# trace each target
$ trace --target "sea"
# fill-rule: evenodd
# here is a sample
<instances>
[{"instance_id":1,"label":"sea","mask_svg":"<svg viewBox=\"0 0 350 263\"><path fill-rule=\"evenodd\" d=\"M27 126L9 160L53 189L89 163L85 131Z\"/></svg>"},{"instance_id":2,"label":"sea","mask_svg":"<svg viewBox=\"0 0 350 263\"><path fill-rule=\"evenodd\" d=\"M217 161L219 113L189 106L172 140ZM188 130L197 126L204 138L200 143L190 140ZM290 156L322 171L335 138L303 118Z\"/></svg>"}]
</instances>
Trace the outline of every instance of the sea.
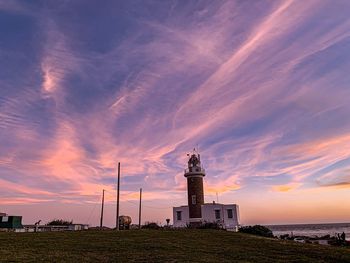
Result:
<instances>
[{"instance_id":1,"label":"sea","mask_svg":"<svg viewBox=\"0 0 350 263\"><path fill-rule=\"evenodd\" d=\"M327 235L333 236L339 233L346 233L346 239L350 241L350 223L328 223L326 224L303 224L281 225L266 225L273 233L276 236L287 234L291 235L292 232L294 236L316 236L321 237Z\"/></svg>"}]
</instances>

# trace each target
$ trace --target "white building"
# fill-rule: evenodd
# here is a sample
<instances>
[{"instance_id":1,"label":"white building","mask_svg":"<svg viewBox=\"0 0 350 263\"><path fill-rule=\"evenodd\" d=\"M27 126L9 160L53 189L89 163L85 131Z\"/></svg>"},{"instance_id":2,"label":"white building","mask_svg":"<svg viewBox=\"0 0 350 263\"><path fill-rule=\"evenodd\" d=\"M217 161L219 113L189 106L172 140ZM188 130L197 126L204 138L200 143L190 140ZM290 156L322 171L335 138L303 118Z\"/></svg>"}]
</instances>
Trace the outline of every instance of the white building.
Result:
<instances>
[{"instance_id":1,"label":"white building","mask_svg":"<svg viewBox=\"0 0 350 263\"><path fill-rule=\"evenodd\" d=\"M239 223L239 209L238 205L234 204L205 203L201 206L202 216L202 223L217 223L225 229L230 230L237 230ZM179 207L173 207L173 227L177 228L189 226L190 223L188 206L181 206Z\"/></svg>"},{"instance_id":2,"label":"white building","mask_svg":"<svg viewBox=\"0 0 350 263\"><path fill-rule=\"evenodd\" d=\"M71 224L69 225L24 225L24 231L22 232L46 232L65 231L78 231L87 230L89 229L89 225L85 224Z\"/></svg>"},{"instance_id":3,"label":"white building","mask_svg":"<svg viewBox=\"0 0 350 263\"><path fill-rule=\"evenodd\" d=\"M203 178L207 175L201 164L200 155L195 151L189 156L188 167L184 172L184 176L187 180L187 186L188 206L173 207L173 227L184 227L188 226L194 228L199 227L203 224L208 223L217 223L226 229L237 230L239 223L239 209L237 204L216 204L215 202L211 203L204 203L204 197Z\"/></svg>"}]
</instances>

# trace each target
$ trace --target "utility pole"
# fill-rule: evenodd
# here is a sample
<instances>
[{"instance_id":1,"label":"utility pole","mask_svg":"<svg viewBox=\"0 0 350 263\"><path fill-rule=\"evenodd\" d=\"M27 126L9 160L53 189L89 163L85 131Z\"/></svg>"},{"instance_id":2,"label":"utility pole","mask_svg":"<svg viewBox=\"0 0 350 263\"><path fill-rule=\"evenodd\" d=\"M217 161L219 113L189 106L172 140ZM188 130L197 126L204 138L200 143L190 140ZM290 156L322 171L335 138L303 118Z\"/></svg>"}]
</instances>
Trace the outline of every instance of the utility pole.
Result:
<instances>
[{"instance_id":1,"label":"utility pole","mask_svg":"<svg viewBox=\"0 0 350 263\"><path fill-rule=\"evenodd\" d=\"M140 193L139 208L139 229L141 229L141 207L142 193L142 188L140 188Z\"/></svg>"},{"instance_id":2,"label":"utility pole","mask_svg":"<svg viewBox=\"0 0 350 263\"><path fill-rule=\"evenodd\" d=\"M103 188L102 201L101 213L100 222L100 228L102 231L103 225L103 221L104 207L104 195L105 191Z\"/></svg>"},{"instance_id":3,"label":"utility pole","mask_svg":"<svg viewBox=\"0 0 350 263\"><path fill-rule=\"evenodd\" d=\"M116 229L118 232L119 228L119 198L120 192L119 194L120 190L120 162L118 162L118 171L117 188L117 206L116 211L117 209L116 214Z\"/></svg>"}]
</instances>

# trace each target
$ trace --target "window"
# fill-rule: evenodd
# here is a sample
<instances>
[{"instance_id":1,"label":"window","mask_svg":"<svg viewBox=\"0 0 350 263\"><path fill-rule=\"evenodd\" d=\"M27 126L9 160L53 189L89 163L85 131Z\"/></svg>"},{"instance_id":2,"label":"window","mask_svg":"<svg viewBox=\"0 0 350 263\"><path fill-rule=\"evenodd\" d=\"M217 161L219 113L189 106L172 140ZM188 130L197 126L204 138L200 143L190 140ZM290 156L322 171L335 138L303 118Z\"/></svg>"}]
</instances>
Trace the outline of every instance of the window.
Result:
<instances>
[{"instance_id":1,"label":"window","mask_svg":"<svg viewBox=\"0 0 350 263\"><path fill-rule=\"evenodd\" d=\"M196 203L196 195L192 195L192 205L195 205Z\"/></svg>"},{"instance_id":2,"label":"window","mask_svg":"<svg viewBox=\"0 0 350 263\"><path fill-rule=\"evenodd\" d=\"M232 209L227 209L227 215L229 219L232 219L233 217L233 213Z\"/></svg>"},{"instance_id":3,"label":"window","mask_svg":"<svg viewBox=\"0 0 350 263\"><path fill-rule=\"evenodd\" d=\"M177 219L179 221L183 220L182 219L182 211L176 211Z\"/></svg>"},{"instance_id":4,"label":"window","mask_svg":"<svg viewBox=\"0 0 350 263\"><path fill-rule=\"evenodd\" d=\"M215 212L215 217L216 219L220 219L221 218L220 215L220 210L216 209Z\"/></svg>"}]
</instances>

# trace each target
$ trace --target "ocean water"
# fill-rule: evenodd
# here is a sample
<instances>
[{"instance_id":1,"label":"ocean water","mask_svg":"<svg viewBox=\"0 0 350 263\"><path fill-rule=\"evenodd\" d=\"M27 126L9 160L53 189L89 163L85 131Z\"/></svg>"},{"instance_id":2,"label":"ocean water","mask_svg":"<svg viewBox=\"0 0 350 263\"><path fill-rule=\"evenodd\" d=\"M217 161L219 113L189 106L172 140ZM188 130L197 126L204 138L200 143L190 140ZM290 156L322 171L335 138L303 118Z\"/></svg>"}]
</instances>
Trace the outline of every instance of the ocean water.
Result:
<instances>
[{"instance_id":1,"label":"ocean water","mask_svg":"<svg viewBox=\"0 0 350 263\"><path fill-rule=\"evenodd\" d=\"M272 230L272 231L275 236L279 236L285 234L291 235L292 231L294 236L316 236L320 237L328 234L332 236L337 235L335 234L344 232L346 235L346 239L350 241L350 223L331 223L327 224L306 224L284 225L267 225L266 227Z\"/></svg>"}]
</instances>

